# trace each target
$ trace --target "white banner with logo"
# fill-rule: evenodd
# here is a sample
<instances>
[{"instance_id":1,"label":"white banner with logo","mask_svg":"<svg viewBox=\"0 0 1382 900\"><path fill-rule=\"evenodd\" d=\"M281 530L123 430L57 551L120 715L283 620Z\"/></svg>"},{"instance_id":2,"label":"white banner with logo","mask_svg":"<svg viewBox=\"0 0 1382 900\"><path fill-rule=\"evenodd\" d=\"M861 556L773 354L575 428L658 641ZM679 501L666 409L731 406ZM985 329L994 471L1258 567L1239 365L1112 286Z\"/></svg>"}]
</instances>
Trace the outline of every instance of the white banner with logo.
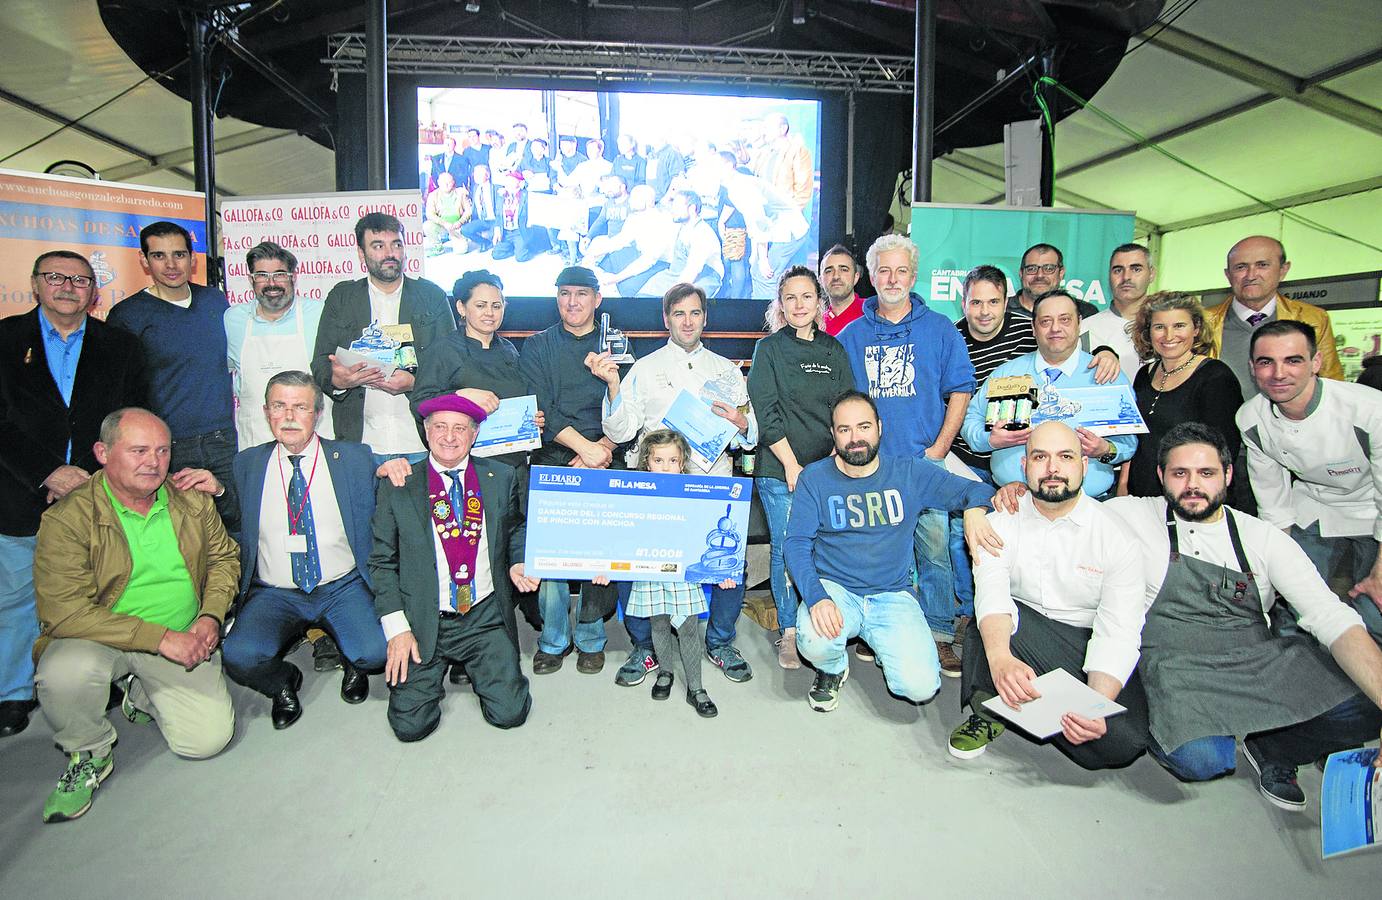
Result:
<instances>
[{"instance_id":1,"label":"white banner with logo","mask_svg":"<svg viewBox=\"0 0 1382 900\"><path fill-rule=\"evenodd\" d=\"M324 300L335 283L362 278L367 274L357 255L354 227L358 219L370 212L383 212L397 217L403 225L408 258L404 273L411 277L422 277L422 205L416 189L277 196L227 198L220 203L222 245L226 278L225 291L232 304L254 300L245 259L247 251L262 241L273 241L293 253L298 259L296 295Z\"/></svg>"}]
</instances>

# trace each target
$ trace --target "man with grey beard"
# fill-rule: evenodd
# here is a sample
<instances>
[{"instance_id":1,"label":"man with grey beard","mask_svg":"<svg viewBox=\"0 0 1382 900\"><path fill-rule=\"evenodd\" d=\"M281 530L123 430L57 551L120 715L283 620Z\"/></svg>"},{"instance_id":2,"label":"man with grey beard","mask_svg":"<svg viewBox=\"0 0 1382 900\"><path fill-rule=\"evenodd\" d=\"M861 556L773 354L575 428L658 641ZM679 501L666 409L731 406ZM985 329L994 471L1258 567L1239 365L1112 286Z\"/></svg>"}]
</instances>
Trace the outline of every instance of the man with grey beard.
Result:
<instances>
[{"instance_id":1,"label":"man with grey beard","mask_svg":"<svg viewBox=\"0 0 1382 900\"><path fill-rule=\"evenodd\" d=\"M251 248L246 255L246 270L256 302L234 304L224 313L228 366L231 372L237 404L236 420L239 451L274 439L261 409L269 379L280 371L309 370L324 306L322 301L295 295L297 259L290 251L273 242L265 241ZM329 399L316 425L323 432L332 435L331 406Z\"/></svg>"}]
</instances>

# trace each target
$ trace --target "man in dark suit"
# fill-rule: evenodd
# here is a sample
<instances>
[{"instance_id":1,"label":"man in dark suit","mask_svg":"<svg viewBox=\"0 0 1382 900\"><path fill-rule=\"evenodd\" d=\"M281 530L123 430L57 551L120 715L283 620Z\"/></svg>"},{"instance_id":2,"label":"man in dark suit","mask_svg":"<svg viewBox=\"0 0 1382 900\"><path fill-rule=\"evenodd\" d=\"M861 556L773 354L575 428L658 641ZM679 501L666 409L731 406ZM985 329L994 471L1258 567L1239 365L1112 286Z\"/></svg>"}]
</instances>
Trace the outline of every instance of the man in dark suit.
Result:
<instances>
[{"instance_id":1,"label":"man in dark suit","mask_svg":"<svg viewBox=\"0 0 1382 900\"><path fill-rule=\"evenodd\" d=\"M426 465L415 466L402 487L381 486L374 522L374 545L369 561L377 611L388 642L385 676L391 690L387 719L397 738L405 743L424 739L437 728L448 662L458 664L470 678L485 720L499 728L517 727L525 721L531 706L528 682L520 670L509 582L522 591L536 590L538 581L523 574L525 528L520 503L523 485L509 466L470 456L479 423L486 417L483 408L451 392L420 403L430 454Z\"/></svg>"},{"instance_id":2,"label":"man in dark suit","mask_svg":"<svg viewBox=\"0 0 1382 900\"><path fill-rule=\"evenodd\" d=\"M328 630L341 650L344 672L340 693L347 703L360 703L368 697L368 671L381 671L385 658L385 639L374 614L367 562L372 541L370 525L375 506L373 465L368 449L361 444L322 440L314 432L323 404L323 394L305 371L284 371L269 379L263 408L275 440L241 451L234 460L234 473L240 499L242 528L241 609L223 647L224 667L232 679L272 698L271 722L276 729L289 728L302 714L298 693L303 673L282 657L310 623Z\"/></svg>"},{"instance_id":3,"label":"man in dark suit","mask_svg":"<svg viewBox=\"0 0 1382 900\"><path fill-rule=\"evenodd\" d=\"M467 187L471 175L472 163L466 155L458 151L456 137L449 135L444 139L444 148L442 152L431 156L431 187L435 186L440 175L444 172L451 173L458 187Z\"/></svg>"},{"instance_id":4,"label":"man in dark suit","mask_svg":"<svg viewBox=\"0 0 1382 900\"><path fill-rule=\"evenodd\" d=\"M415 463L425 458L426 450L409 404L418 357L457 325L445 292L432 282L405 277L406 257L401 223L394 216L371 212L356 222L355 233L360 262L369 275L364 279L336 284L328 294L318 330L311 372L318 386L332 398L336 439L368 444L377 464L400 455ZM361 340L371 341L376 348L395 347L392 366L360 362L349 366L336 359L335 350Z\"/></svg>"},{"instance_id":5,"label":"man in dark suit","mask_svg":"<svg viewBox=\"0 0 1382 900\"><path fill-rule=\"evenodd\" d=\"M117 409L146 403L147 385L143 354L138 339L86 314L98 295L93 270L85 256L61 249L40 254L32 269L32 287L39 306L25 314L0 319L0 737L22 732L35 705L33 647L39 631L32 577L36 536L41 516L48 506L82 484L100 467L93 450L103 417Z\"/></svg>"}]
</instances>

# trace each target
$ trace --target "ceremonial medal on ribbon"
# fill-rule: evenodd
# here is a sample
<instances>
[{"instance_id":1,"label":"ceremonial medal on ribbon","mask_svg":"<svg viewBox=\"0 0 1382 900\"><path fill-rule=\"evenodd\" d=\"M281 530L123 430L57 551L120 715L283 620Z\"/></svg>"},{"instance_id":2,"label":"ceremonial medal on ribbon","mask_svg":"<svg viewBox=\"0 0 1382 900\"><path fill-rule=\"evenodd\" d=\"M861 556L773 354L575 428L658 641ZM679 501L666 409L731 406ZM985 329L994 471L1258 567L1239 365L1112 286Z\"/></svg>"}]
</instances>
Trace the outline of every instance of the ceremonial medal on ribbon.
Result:
<instances>
[{"instance_id":1,"label":"ceremonial medal on ribbon","mask_svg":"<svg viewBox=\"0 0 1382 900\"><path fill-rule=\"evenodd\" d=\"M430 511L433 525L441 542L452 580L457 589L456 598L457 612L466 613L472 604L472 584L483 519L483 508L477 473L473 464L468 464L463 477L464 510L462 520L458 521L445 481L430 464L427 468Z\"/></svg>"}]
</instances>

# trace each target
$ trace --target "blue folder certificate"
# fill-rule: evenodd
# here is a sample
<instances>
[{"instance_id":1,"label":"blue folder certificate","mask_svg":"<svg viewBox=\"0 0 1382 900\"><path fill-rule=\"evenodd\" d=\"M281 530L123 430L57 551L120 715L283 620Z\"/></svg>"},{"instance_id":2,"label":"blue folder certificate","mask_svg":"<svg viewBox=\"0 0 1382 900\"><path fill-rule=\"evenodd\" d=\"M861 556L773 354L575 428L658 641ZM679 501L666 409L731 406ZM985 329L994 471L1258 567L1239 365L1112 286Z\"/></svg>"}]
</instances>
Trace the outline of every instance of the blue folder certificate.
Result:
<instances>
[{"instance_id":1,"label":"blue folder certificate","mask_svg":"<svg viewBox=\"0 0 1382 900\"><path fill-rule=\"evenodd\" d=\"M1382 824L1382 771L1371 764L1380 750L1373 748L1332 753L1327 759L1321 793L1321 850L1325 859L1376 846L1379 842L1378 826Z\"/></svg>"},{"instance_id":2,"label":"blue folder certificate","mask_svg":"<svg viewBox=\"0 0 1382 900\"><path fill-rule=\"evenodd\" d=\"M587 579L601 574L615 581L679 581L717 583L727 578L743 580L752 479L703 475L684 475L539 466L531 468L524 566L528 576L553 579Z\"/></svg>"},{"instance_id":3,"label":"blue folder certificate","mask_svg":"<svg viewBox=\"0 0 1382 900\"><path fill-rule=\"evenodd\" d=\"M1033 426L1049 420L1063 421L1071 427L1083 427L1101 437L1145 433L1149 431L1137 406L1131 387L1125 384L1076 387L1045 386L1041 389L1038 406L1032 411L1031 422Z\"/></svg>"},{"instance_id":4,"label":"blue folder certificate","mask_svg":"<svg viewBox=\"0 0 1382 900\"><path fill-rule=\"evenodd\" d=\"M713 411L709 400L702 400L683 388L663 416L662 424L679 433L685 438L691 450L692 462L700 471L708 471L738 431L733 424Z\"/></svg>"},{"instance_id":5,"label":"blue folder certificate","mask_svg":"<svg viewBox=\"0 0 1382 900\"><path fill-rule=\"evenodd\" d=\"M501 399L499 408L481 423L472 451L477 457L487 457L507 453L537 449L541 444L541 433L535 421L537 409L536 396L528 396Z\"/></svg>"}]
</instances>

